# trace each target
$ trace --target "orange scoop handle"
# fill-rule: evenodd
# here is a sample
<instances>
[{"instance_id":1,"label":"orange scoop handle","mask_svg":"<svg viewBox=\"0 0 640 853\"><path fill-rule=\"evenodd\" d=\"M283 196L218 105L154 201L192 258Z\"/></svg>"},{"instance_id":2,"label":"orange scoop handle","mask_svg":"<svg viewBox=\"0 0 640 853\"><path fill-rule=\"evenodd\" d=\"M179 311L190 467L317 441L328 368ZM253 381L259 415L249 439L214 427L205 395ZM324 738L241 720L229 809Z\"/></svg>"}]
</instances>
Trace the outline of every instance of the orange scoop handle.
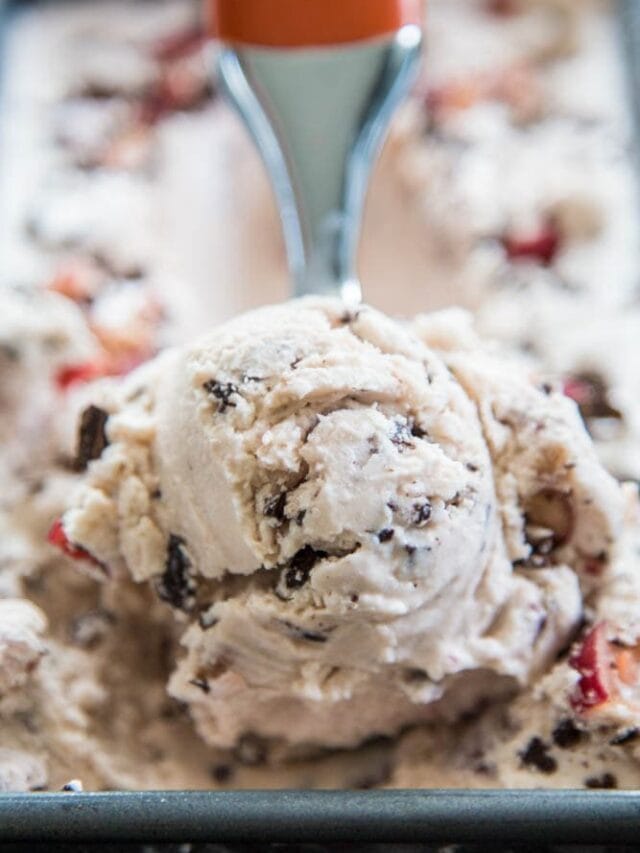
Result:
<instances>
[{"instance_id":1,"label":"orange scoop handle","mask_svg":"<svg viewBox=\"0 0 640 853\"><path fill-rule=\"evenodd\" d=\"M211 35L224 42L265 47L290 48L328 46L363 41L394 33L407 23L420 23L422 0L207 0Z\"/></svg>"}]
</instances>

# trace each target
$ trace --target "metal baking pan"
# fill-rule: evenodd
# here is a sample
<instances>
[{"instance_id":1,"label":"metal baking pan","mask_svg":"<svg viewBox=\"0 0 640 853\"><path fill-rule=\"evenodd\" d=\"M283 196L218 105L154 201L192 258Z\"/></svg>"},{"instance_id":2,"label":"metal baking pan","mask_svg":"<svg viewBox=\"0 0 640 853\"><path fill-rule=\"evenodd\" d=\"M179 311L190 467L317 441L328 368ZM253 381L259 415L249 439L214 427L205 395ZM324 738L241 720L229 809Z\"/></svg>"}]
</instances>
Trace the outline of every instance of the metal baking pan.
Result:
<instances>
[{"instance_id":1,"label":"metal baking pan","mask_svg":"<svg viewBox=\"0 0 640 853\"><path fill-rule=\"evenodd\" d=\"M59 793L0 794L0 851L86 851L114 853L227 853L274 850L283 853L324 853L347 850L365 853L436 853L510 852L515 850L599 853L640 851L640 792L505 790L390 790L386 791L223 791ZM629 88L640 139L640 0L618 0L621 31L629 68ZM0 76L2 72L2 45L14 13L38 0L0 0Z\"/></svg>"}]
</instances>

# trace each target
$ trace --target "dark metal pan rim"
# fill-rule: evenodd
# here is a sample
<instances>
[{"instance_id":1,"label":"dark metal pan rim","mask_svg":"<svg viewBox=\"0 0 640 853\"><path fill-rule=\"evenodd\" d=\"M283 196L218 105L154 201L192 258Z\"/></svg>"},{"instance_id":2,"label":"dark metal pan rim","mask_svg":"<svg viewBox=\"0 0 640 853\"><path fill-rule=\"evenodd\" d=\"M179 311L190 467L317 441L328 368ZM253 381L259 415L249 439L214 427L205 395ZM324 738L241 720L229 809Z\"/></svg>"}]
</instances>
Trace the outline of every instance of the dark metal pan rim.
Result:
<instances>
[{"instance_id":1,"label":"dark metal pan rim","mask_svg":"<svg viewBox=\"0 0 640 853\"><path fill-rule=\"evenodd\" d=\"M0 841L93 841L134 840L245 842L331 842L351 841L374 842L546 842L604 844L637 843L640 836L640 791L528 790L385 790L377 791L198 791L0 794Z\"/></svg>"},{"instance_id":2,"label":"dark metal pan rim","mask_svg":"<svg viewBox=\"0 0 640 853\"><path fill-rule=\"evenodd\" d=\"M534 790L429 790L337 791L182 791L0 794L0 843L11 842L191 841L250 842L334 842L505 843L547 844L551 842L573 844L632 844L640 850L640 791ZM640 1L617 0L628 63L631 95L640 91ZM0 54L3 31L12 12L37 0L0 0ZM632 105L640 129L640 98L635 96Z\"/></svg>"}]
</instances>

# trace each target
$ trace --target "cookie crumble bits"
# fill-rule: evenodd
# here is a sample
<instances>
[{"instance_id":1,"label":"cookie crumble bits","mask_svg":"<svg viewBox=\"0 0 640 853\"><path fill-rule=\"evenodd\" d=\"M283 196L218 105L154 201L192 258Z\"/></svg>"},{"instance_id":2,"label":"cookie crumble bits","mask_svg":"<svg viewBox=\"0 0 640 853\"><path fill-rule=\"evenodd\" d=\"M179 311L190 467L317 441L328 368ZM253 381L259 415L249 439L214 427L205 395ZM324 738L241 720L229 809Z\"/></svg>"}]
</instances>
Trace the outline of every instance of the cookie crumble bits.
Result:
<instances>
[{"instance_id":1,"label":"cookie crumble bits","mask_svg":"<svg viewBox=\"0 0 640 853\"><path fill-rule=\"evenodd\" d=\"M414 525L420 527L426 525L431 516L432 508L430 501L426 498L423 502L415 503L414 502L412 514L412 521Z\"/></svg>"},{"instance_id":2,"label":"cookie crumble bits","mask_svg":"<svg viewBox=\"0 0 640 853\"><path fill-rule=\"evenodd\" d=\"M284 573L284 580L285 586L289 589L298 589L305 585L309 578L312 569L318 561L322 560L328 556L327 552L315 549L308 545L296 553L292 558Z\"/></svg>"},{"instance_id":3,"label":"cookie crumble bits","mask_svg":"<svg viewBox=\"0 0 640 853\"><path fill-rule=\"evenodd\" d=\"M600 776L595 776L589 777L584 780L584 784L587 789L600 789L604 790L617 788L617 779L611 772L605 772Z\"/></svg>"},{"instance_id":4,"label":"cookie crumble bits","mask_svg":"<svg viewBox=\"0 0 640 853\"><path fill-rule=\"evenodd\" d=\"M533 767L545 774L549 775L553 773L557 770L557 762L555 758L549 754L550 745L546 743L539 737L535 736L530 740L525 749L518 753L522 766Z\"/></svg>"},{"instance_id":5,"label":"cookie crumble bits","mask_svg":"<svg viewBox=\"0 0 640 853\"><path fill-rule=\"evenodd\" d=\"M636 728L634 727L621 732L613 737L609 742L609 744L615 746L623 745L636 741L640 736L640 728Z\"/></svg>"},{"instance_id":6,"label":"cookie crumble bits","mask_svg":"<svg viewBox=\"0 0 640 853\"><path fill-rule=\"evenodd\" d=\"M266 517L270 517L281 523L285 521L286 515L287 492L283 492L278 495L276 495L267 499L264 505L263 513Z\"/></svg>"},{"instance_id":7,"label":"cookie crumble bits","mask_svg":"<svg viewBox=\"0 0 640 853\"><path fill-rule=\"evenodd\" d=\"M238 387L231 383L221 383L216 380L212 379L203 383L202 387L206 392L214 397L218 401L217 412L222 415L228 408L236 408L237 404L230 399L234 395L238 394Z\"/></svg>"},{"instance_id":8,"label":"cookie crumble bits","mask_svg":"<svg viewBox=\"0 0 640 853\"><path fill-rule=\"evenodd\" d=\"M170 533L167 551L167 555L164 572L157 582L156 587L159 597L174 607L188 612L193 609L195 602L194 594L195 590L195 584L189 573L191 563L184 550L184 538Z\"/></svg>"},{"instance_id":9,"label":"cookie crumble bits","mask_svg":"<svg viewBox=\"0 0 640 853\"><path fill-rule=\"evenodd\" d=\"M552 738L555 745L562 749L568 749L579 744L585 738L585 732L578 728L570 718L565 718L559 722L552 733Z\"/></svg>"}]
</instances>

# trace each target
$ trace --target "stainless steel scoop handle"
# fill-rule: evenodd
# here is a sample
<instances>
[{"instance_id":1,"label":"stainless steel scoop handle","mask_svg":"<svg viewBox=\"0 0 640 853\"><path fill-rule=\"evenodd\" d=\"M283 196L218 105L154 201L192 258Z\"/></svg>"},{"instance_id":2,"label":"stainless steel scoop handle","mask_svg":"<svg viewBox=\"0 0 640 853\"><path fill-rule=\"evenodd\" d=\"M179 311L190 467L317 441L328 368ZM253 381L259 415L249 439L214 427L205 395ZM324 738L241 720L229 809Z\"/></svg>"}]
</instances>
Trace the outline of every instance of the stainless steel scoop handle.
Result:
<instances>
[{"instance_id":1,"label":"stainless steel scoop handle","mask_svg":"<svg viewBox=\"0 0 640 853\"><path fill-rule=\"evenodd\" d=\"M406 94L416 74L421 44L421 29L410 23L391 35L371 41L326 48L280 49L249 46L223 47L218 56L218 71L224 90L251 132L270 174L281 216L290 271L296 296L313 293L338 294L351 302L360 300L360 286L355 265L364 202L370 174L393 113Z\"/></svg>"}]
</instances>

